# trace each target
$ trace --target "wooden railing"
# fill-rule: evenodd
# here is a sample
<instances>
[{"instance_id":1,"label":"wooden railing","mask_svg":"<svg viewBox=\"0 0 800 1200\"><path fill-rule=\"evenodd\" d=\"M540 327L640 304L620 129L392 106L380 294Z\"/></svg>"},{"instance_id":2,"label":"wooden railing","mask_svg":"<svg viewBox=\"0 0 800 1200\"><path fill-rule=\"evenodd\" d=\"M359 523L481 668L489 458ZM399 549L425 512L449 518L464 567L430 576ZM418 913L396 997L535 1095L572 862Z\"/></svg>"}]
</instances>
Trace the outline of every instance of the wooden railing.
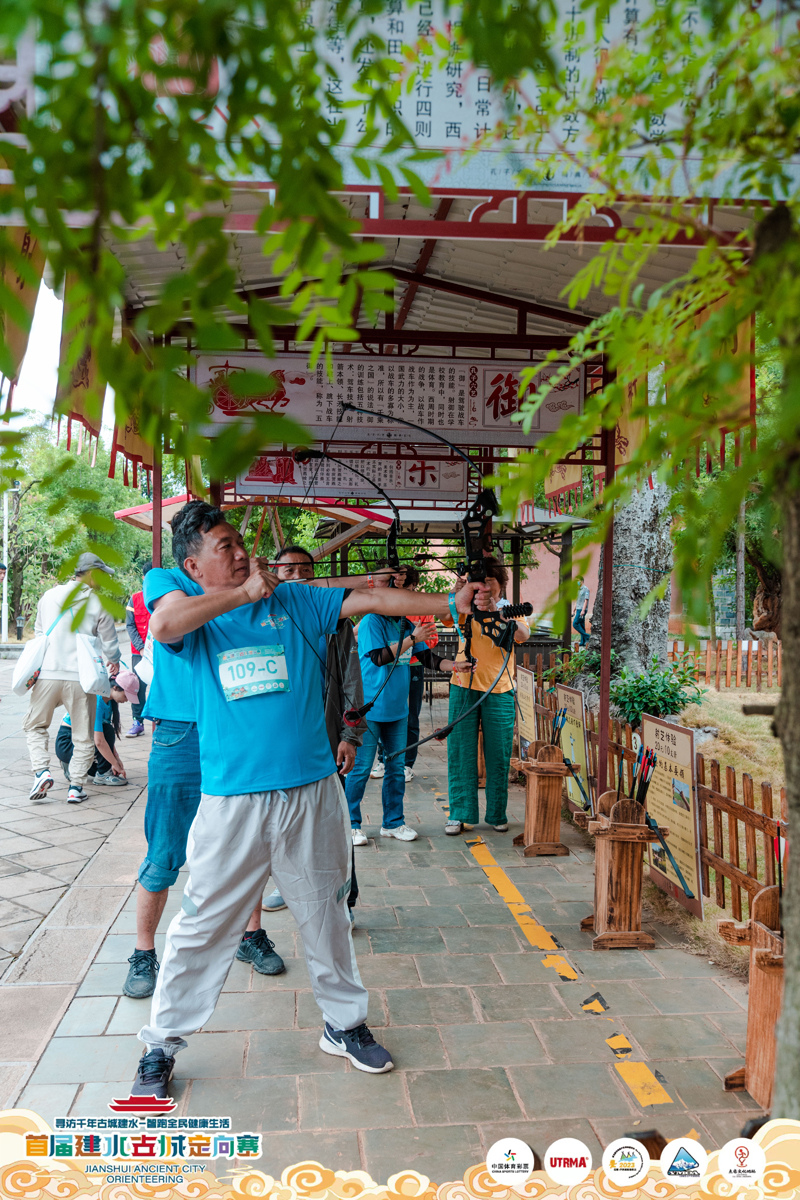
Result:
<instances>
[{"instance_id":1,"label":"wooden railing","mask_svg":"<svg viewBox=\"0 0 800 1200\"><path fill-rule=\"evenodd\" d=\"M759 692L765 688L782 687L782 643L775 640L742 643L735 640L713 642L709 640L688 651L692 655L695 679L707 687L714 686L718 691L723 687L741 690L753 687ZM560 662L568 663L572 653L579 647L577 642L572 650L562 650L548 655L538 654L532 660L530 653L523 654L523 666L534 669L538 688L544 685L544 671L555 669ZM668 662L678 661L688 650L683 643L674 639L668 646Z\"/></svg>"},{"instance_id":2,"label":"wooden railing","mask_svg":"<svg viewBox=\"0 0 800 1200\"><path fill-rule=\"evenodd\" d=\"M528 651L523 653L523 666L528 669L533 669L536 677L536 687L540 689L544 687L544 670L554 670L561 662L565 665L569 663L573 650L562 649L556 652L552 652L546 656L540 652L532 657ZM578 649L580 643L575 643L574 650Z\"/></svg>"},{"instance_id":3,"label":"wooden railing","mask_svg":"<svg viewBox=\"0 0 800 1200\"><path fill-rule=\"evenodd\" d=\"M743 920L743 897L749 913L752 900L762 888L778 883L774 839L780 834L785 837L788 818L785 787L776 798L771 782L761 782L757 790L750 773L743 773L738 781L735 769L727 766L723 791L720 765L717 759L707 760L699 752L695 757L701 852L701 882L704 896L711 898L713 872L713 899L718 908L729 910L737 921ZM630 789L636 757L633 747L633 731L630 725L612 719L609 746L609 775L616 782L621 757L623 761L623 782L626 790ZM555 694L536 688L535 705L538 737L548 738L557 704ZM587 715L587 733L589 760L589 779L595 796L597 792L598 723L596 715L590 711ZM783 864L784 880L787 864Z\"/></svg>"},{"instance_id":4,"label":"wooden railing","mask_svg":"<svg viewBox=\"0 0 800 1200\"><path fill-rule=\"evenodd\" d=\"M764 687L782 686L782 646L780 640L758 641L754 651L752 640L742 643L736 640L713 642L709 640L688 651L693 657L695 679L707 686L713 685L717 689L734 687L739 690L751 688L754 683L758 693ZM668 652L669 661L673 662L682 657L685 652L684 643L673 641Z\"/></svg>"},{"instance_id":5,"label":"wooden railing","mask_svg":"<svg viewBox=\"0 0 800 1200\"><path fill-rule=\"evenodd\" d=\"M773 841L780 831L784 837L787 814L785 788L781 788L779 797L780 813L775 815L772 784L765 782L760 783L760 811L756 806L756 798L752 775L743 772L739 786L733 767L726 767L724 794L722 790L720 763L714 758L708 764L702 754L696 754L696 762L700 825L702 886L704 896L711 897L710 872L714 872L714 901L721 910L729 907L735 920L742 921L742 892L746 897L749 911L752 899L762 888L776 884L776 860ZM730 903L727 896L726 880L730 883ZM709 831L709 812L712 817Z\"/></svg>"}]
</instances>

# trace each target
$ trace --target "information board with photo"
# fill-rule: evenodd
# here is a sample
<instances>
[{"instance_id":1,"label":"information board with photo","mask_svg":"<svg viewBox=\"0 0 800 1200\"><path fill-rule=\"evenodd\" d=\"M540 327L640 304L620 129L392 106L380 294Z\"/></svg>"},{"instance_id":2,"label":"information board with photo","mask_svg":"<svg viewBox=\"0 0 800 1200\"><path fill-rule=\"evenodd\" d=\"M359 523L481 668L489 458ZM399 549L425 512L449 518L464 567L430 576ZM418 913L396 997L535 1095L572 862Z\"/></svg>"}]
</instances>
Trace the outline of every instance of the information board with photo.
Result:
<instances>
[{"instance_id":1,"label":"information board with photo","mask_svg":"<svg viewBox=\"0 0 800 1200\"><path fill-rule=\"evenodd\" d=\"M537 736L535 706L535 699L536 677L534 671L523 667L516 667L519 744L519 757L524 761L527 757L528 747L535 741Z\"/></svg>"},{"instance_id":2,"label":"information board with photo","mask_svg":"<svg viewBox=\"0 0 800 1200\"><path fill-rule=\"evenodd\" d=\"M590 789L588 764L589 760L586 727L585 702L584 694L579 690L559 684L556 689L558 709L566 709L566 719L560 735L560 743L564 757L580 768L579 774L588 798L591 794ZM585 802L578 785L571 775L566 775L566 787L569 800L575 808L585 809Z\"/></svg>"},{"instance_id":3,"label":"information board with photo","mask_svg":"<svg viewBox=\"0 0 800 1200\"><path fill-rule=\"evenodd\" d=\"M701 875L699 819L695 781L694 735L693 730L644 714L642 720L642 736L644 748L656 751L657 762L647 795L647 810L658 824L670 829L666 840L688 887L694 895L692 899L687 896L673 867L659 841L648 845L650 877L654 883L694 915L703 918Z\"/></svg>"}]
</instances>

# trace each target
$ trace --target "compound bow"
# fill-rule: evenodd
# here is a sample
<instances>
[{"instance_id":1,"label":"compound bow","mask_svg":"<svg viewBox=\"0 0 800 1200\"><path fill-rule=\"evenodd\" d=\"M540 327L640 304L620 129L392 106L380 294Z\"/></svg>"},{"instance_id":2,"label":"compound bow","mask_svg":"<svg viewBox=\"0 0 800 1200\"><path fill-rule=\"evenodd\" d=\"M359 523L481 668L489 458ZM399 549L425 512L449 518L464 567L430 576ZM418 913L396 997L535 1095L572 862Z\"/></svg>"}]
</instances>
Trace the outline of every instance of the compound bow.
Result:
<instances>
[{"instance_id":1,"label":"compound bow","mask_svg":"<svg viewBox=\"0 0 800 1200\"><path fill-rule=\"evenodd\" d=\"M395 504L385 491L371 480L366 475L343 460L336 459L326 452L314 449L305 448L294 451L292 457L298 464L303 465L312 460L320 460L325 459L342 466L366 481L369 485L383 497L393 513L393 519L386 538L386 558L388 567L396 573L403 569L399 559L397 543L401 527L400 514ZM351 708L342 713L343 721L350 727L357 727L374 706L383 691L387 686L400 660L405 632L406 617L399 618L397 648L387 675L371 700L362 704L359 708ZM393 577L388 586L394 587Z\"/></svg>"},{"instance_id":2,"label":"compound bow","mask_svg":"<svg viewBox=\"0 0 800 1200\"><path fill-rule=\"evenodd\" d=\"M462 520L462 533L464 541L465 561L458 565L458 573L465 576L469 582L483 582L487 578L485 563L486 552L491 549L491 520L500 510L494 491L484 486L483 476L474 462L462 450L438 433L396 416L372 409L364 409L349 403L343 403L341 413L351 411L385 419L392 423L405 425L441 442L478 474L481 484L480 492ZM533 606L527 602L514 606L504 606L502 614L479 609L473 599L472 610L465 624L465 655L473 667L476 662L471 652L472 623L477 622L483 634L505 653L503 665L487 691L482 693L477 702L444 728L386 757L392 759L433 739L444 740L458 723L476 710L499 683L508 666L514 646L514 618L532 615Z\"/></svg>"}]
</instances>

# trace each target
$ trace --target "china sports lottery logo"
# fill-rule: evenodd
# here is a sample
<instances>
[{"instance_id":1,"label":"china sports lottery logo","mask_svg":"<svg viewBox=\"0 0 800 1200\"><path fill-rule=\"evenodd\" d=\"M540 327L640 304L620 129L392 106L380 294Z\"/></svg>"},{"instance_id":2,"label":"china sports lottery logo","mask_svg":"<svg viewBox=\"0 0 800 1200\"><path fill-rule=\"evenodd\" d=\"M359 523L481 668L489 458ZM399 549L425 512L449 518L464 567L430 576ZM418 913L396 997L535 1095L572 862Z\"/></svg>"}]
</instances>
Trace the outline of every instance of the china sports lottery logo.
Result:
<instances>
[{"instance_id":1,"label":"china sports lottery logo","mask_svg":"<svg viewBox=\"0 0 800 1200\"><path fill-rule=\"evenodd\" d=\"M527 1180L535 1169L534 1153L529 1146L518 1139L511 1137L495 1142L490 1149L486 1159L486 1166L489 1174L495 1183L513 1185Z\"/></svg>"}]
</instances>

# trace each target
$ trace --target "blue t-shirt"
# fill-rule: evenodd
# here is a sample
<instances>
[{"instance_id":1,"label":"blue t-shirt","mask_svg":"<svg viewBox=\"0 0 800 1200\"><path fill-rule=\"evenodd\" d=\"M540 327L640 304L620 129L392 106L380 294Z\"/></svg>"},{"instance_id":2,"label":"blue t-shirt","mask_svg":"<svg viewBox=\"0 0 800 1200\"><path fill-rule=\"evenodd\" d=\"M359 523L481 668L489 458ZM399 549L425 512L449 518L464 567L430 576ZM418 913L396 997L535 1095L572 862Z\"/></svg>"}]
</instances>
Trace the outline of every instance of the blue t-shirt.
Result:
<instances>
[{"instance_id":1,"label":"blue t-shirt","mask_svg":"<svg viewBox=\"0 0 800 1200\"><path fill-rule=\"evenodd\" d=\"M112 715L110 703L110 698L105 698L97 695L96 702L96 712L94 728L94 732L103 732L103 723L112 724ZM71 727L71 718L69 713L66 713L62 719L62 723Z\"/></svg>"},{"instance_id":2,"label":"blue t-shirt","mask_svg":"<svg viewBox=\"0 0 800 1200\"><path fill-rule=\"evenodd\" d=\"M162 644L154 642L154 676L148 688L146 701L142 716L152 720L168 720L196 722L196 707L193 693L191 668L188 661L167 651ZM147 608L152 613L155 602L165 594L178 590L192 596L203 594L203 589L179 569L169 569L153 568L144 577L144 597Z\"/></svg>"},{"instance_id":3,"label":"blue t-shirt","mask_svg":"<svg viewBox=\"0 0 800 1200\"><path fill-rule=\"evenodd\" d=\"M322 636L335 632L345 589L321 589L283 582L268 599L244 605L205 624L168 651L191 664L200 740L202 792L213 795L231 795L290 788L311 783L333 774L336 768L326 732L322 691L318 683L320 667L318 649Z\"/></svg>"},{"instance_id":4,"label":"blue t-shirt","mask_svg":"<svg viewBox=\"0 0 800 1200\"><path fill-rule=\"evenodd\" d=\"M401 630L403 639L411 634L414 624L407 619L386 617L376 614L367 614L358 626L358 647L361 666L365 702L372 701L392 671L391 678L378 697L376 703L367 716L367 721L394 721L408 715L408 705L410 681L410 668L408 664L412 653L426 650L427 646L423 642L406 651L397 665L375 666L368 651L390 646L398 642Z\"/></svg>"}]
</instances>

